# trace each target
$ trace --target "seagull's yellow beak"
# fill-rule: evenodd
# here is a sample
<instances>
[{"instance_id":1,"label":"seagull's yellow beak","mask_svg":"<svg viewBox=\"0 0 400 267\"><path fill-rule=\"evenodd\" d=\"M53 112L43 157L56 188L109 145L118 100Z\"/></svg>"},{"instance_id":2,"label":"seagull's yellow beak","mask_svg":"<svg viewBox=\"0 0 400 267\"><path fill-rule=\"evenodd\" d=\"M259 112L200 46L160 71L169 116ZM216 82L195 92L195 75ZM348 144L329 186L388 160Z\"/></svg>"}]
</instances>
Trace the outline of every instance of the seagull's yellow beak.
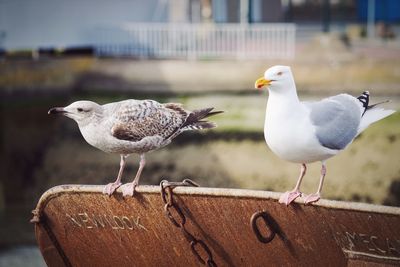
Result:
<instances>
[{"instance_id":1,"label":"seagull's yellow beak","mask_svg":"<svg viewBox=\"0 0 400 267\"><path fill-rule=\"evenodd\" d=\"M257 79L255 83L255 88L260 89L265 86L270 85L271 81L269 80L267 80L262 77L258 79Z\"/></svg>"}]
</instances>

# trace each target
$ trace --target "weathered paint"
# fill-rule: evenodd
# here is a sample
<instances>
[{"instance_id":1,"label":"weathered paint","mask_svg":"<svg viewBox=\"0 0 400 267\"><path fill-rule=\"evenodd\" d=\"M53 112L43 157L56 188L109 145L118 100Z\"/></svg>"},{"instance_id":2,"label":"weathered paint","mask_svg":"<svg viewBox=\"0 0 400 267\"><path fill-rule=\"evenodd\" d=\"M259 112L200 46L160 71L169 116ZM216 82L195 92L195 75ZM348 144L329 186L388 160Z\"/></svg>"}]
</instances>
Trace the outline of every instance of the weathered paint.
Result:
<instances>
[{"instance_id":1,"label":"weathered paint","mask_svg":"<svg viewBox=\"0 0 400 267\"><path fill-rule=\"evenodd\" d=\"M305 206L298 200L294 205L287 207L277 202L279 193L249 190L179 187L173 190L187 219L186 226L196 237L204 241L211 250L215 263L220 266L349 266L400 265L400 209L375 205L323 200L314 205ZM36 234L39 245L46 262L50 266L201 266L190 250L189 244L180 231L165 217L159 187L151 186L139 186L134 197L123 198L120 192L110 197L103 195L101 186L71 186L57 186L44 194L37 207L39 221L36 225ZM276 233L274 239L266 244L259 242L252 230L250 219L253 214L260 211L266 211L269 215Z\"/></svg>"}]
</instances>

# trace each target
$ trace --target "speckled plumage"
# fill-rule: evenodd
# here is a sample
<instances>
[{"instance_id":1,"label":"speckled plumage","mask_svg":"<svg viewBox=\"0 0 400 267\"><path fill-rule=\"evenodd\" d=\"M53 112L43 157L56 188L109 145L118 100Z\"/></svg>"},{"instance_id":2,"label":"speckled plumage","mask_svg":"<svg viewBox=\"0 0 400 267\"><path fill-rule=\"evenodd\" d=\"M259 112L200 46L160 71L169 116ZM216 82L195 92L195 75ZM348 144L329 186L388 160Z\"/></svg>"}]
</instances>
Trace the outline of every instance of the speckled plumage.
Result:
<instances>
[{"instance_id":1,"label":"speckled plumage","mask_svg":"<svg viewBox=\"0 0 400 267\"><path fill-rule=\"evenodd\" d=\"M221 112L211 112L213 108L208 108L192 111L185 110L181 104L173 103L162 104L153 100L137 100L131 99L102 105L89 101L77 101L64 108L54 108L49 110L49 114L60 113L76 121L85 140L91 145L105 152L112 153L117 153L121 155L121 167L116 182L106 186L105 192L111 195L116 188L120 186L120 181L125 162L126 157L133 153L141 154L141 164L132 186L132 192L126 194L133 195L134 188L137 184L144 164L144 154L168 145L174 138L184 131L211 128L217 127L214 123L206 121L203 119Z\"/></svg>"},{"instance_id":2,"label":"speckled plumage","mask_svg":"<svg viewBox=\"0 0 400 267\"><path fill-rule=\"evenodd\" d=\"M187 112L177 104L170 103L162 105L154 101L149 100L133 106L126 105L119 109L115 117L116 121L111 130L113 136L119 139L133 141L139 141L148 136L155 136L157 135L167 139L175 132L180 129L181 126L185 121L188 116L188 112Z\"/></svg>"},{"instance_id":3,"label":"speckled plumage","mask_svg":"<svg viewBox=\"0 0 400 267\"><path fill-rule=\"evenodd\" d=\"M134 153L145 153L162 147L169 144L169 142L183 131L191 129L185 125L186 120L193 112L183 109L181 104L171 103L162 104L152 100L127 100L99 106L98 114L93 114L91 123L78 123L81 133L87 142L97 148L109 153L129 154ZM212 128L216 126L209 123L208 127L203 128Z\"/></svg>"}]
</instances>

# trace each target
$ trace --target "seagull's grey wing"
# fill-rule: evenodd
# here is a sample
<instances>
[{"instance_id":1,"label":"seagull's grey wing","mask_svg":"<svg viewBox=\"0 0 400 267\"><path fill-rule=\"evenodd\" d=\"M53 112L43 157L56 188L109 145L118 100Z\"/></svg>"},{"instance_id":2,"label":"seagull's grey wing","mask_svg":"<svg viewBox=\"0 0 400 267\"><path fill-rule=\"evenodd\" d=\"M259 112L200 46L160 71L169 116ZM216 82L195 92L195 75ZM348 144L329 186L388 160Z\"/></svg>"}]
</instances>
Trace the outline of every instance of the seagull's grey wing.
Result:
<instances>
[{"instance_id":1,"label":"seagull's grey wing","mask_svg":"<svg viewBox=\"0 0 400 267\"><path fill-rule=\"evenodd\" d=\"M149 100L143 100L131 105L127 104L122 106L115 116L115 122L111 130L113 136L119 139L132 141L136 142L141 140L145 137L156 136L160 136L166 139L179 129L184 123L188 115L188 113L178 104L168 103L170 104L161 104L155 101Z\"/></svg>"},{"instance_id":2,"label":"seagull's grey wing","mask_svg":"<svg viewBox=\"0 0 400 267\"><path fill-rule=\"evenodd\" d=\"M316 136L321 145L328 148L338 150L343 149L356 137L362 114L361 104L352 96L345 94L330 97L318 102L308 103L304 104L310 108L310 115L311 121L316 128Z\"/></svg>"}]
</instances>

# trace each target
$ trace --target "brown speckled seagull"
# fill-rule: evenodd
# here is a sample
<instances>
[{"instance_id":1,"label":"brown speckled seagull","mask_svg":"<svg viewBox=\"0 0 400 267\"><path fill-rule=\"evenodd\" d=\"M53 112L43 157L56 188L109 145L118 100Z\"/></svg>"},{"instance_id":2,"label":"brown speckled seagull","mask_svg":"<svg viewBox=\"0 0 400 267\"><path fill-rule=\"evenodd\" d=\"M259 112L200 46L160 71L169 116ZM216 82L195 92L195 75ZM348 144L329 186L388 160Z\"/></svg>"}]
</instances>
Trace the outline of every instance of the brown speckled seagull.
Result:
<instances>
[{"instance_id":1,"label":"brown speckled seagull","mask_svg":"<svg viewBox=\"0 0 400 267\"><path fill-rule=\"evenodd\" d=\"M85 140L91 145L107 153L116 153L121 155L120 168L115 182L107 184L104 189L103 193L110 195L121 185L121 179L127 157L133 153L140 154L140 163L139 168L133 182L125 184L121 187L124 196L133 196L136 186L138 185L141 173L145 164L145 153L161 148L167 145L177 136L184 131L191 130L207 129L216 127L215 123L204 120L205 118L223 112L217 111L212 112L213 108L208 108L192 111L184 110L181 104L171 103L162 104L152 100L135 100L131 99L127 100L101 105L91 101L77 101L65 107L57 107L49 110L48 114L61 114L76 121L81 132Z\"/></svg>"}]
</instances>

